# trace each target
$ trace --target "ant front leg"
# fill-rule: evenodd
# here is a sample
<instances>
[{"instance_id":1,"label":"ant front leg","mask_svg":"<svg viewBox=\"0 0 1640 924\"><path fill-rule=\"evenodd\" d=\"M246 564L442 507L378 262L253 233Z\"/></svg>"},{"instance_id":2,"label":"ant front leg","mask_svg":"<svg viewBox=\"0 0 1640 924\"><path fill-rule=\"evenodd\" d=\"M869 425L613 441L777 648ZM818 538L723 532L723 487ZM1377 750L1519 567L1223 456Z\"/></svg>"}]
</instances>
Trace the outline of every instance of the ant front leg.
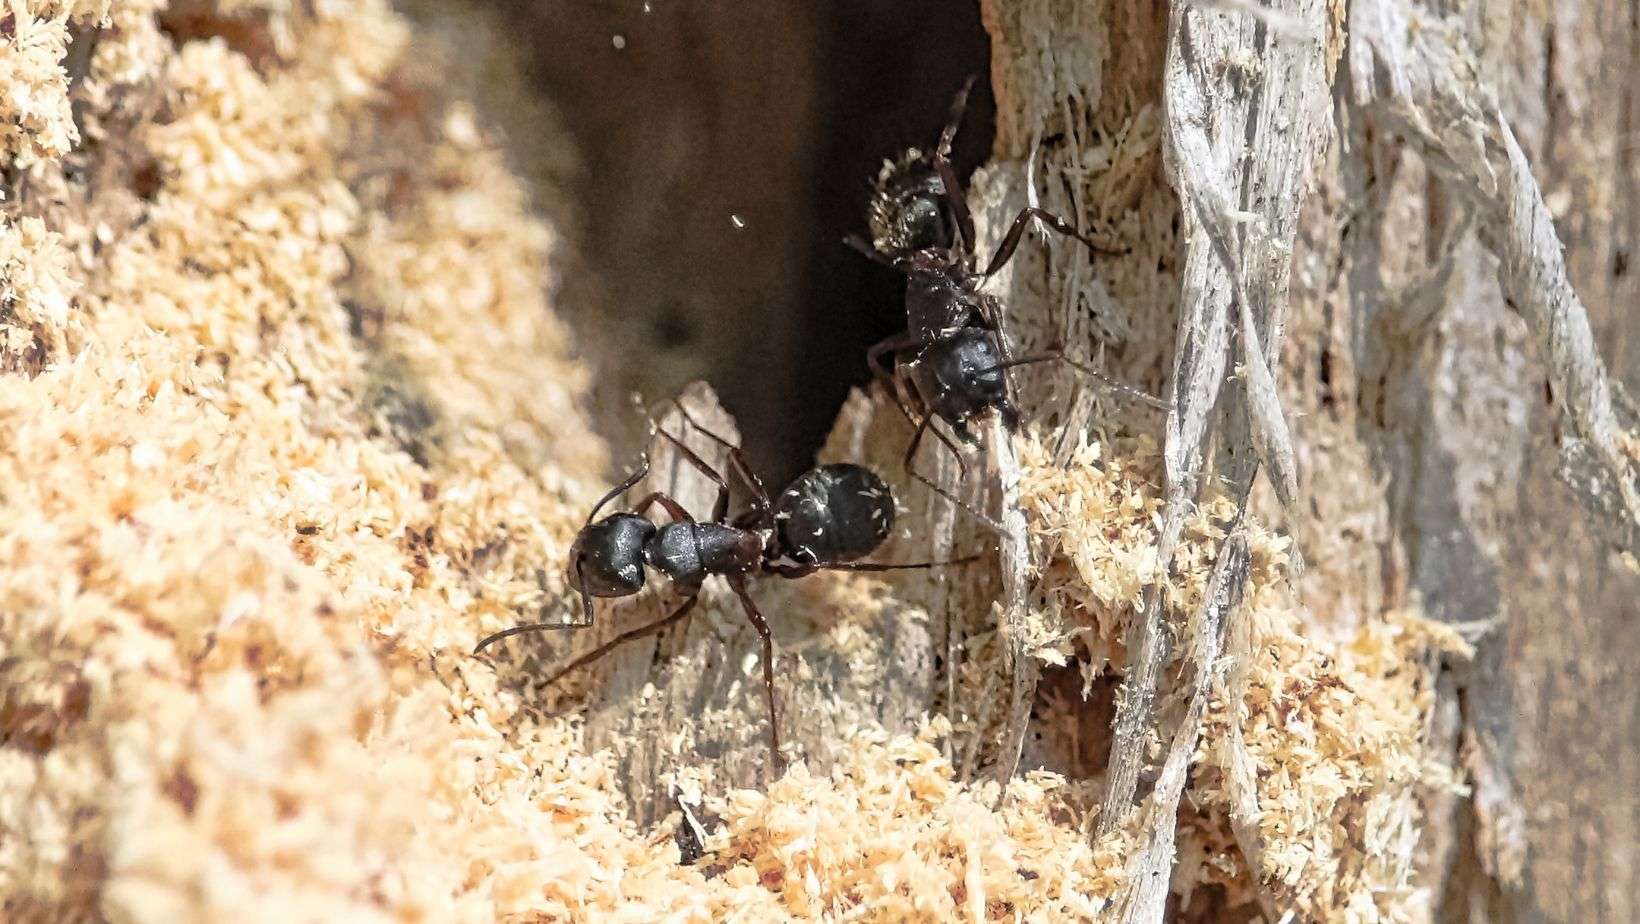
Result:
<instances>
[{"instance_id":1,"label":"ant front leg","mask_svg":"<svg viewBox=\"0 0 1640 924\"><path fill-rule=\"evenodd\" d=\"M727 451L729 463L734 472L753 493L753 504L764 517L772 515L773 504L761 479L750 468L740 447L697 422L680 401L674 398L672 402L683 419L694 429L720 445Z\"/></svg>"},{"instance_id":2,"label":"ant front leg","mask_svg":"<svg viewBox=\"0 0 1640 924\"><path fill-rule=\"evenodd\" d=\"M768 733L774 771L776 775L784 771L785 763L780 750L774 679L774 657L772 633L766 620L757 608L746 588L745 581L740 578L730 578L730 585L740 600L747 616L762 643L762 662L768 709Z\"/></svg>"},{"instance_id":3,"label":"ant front leg","mask_svg":"<svg viewBox=\"0 0 1640 924\"><path fill-rule=\"evenodd\" d=\"M1006 371L1013 366L1011 350L1003 328L1001 306L997 298L979 292L977 311L982 322L993 334L1000 360L999 366L1003 371L1006 395L1015 395L1012 379Z\"/></svg>"},{"instance_id":4,"label":"ant front leg","mask_svg":"<svg viewBox=\"0 0 1640 924\"><path fill-rule=\"evenodd\" d=\"M657 633L688 616L698 601L698 597L691 593L677 609L667 616L648 624L624 632L587 653L575 659L546 678L545 683L549 685L577 669L594 662L625 643Z\"/></svg>"},{"instance_id":5,"label":"ant front leg","mask_svg":"<svg viewBox=\"0 0 1640 924\"><path fill-rule=\"evenodd\" d=\"M905 333L885 339L868 350L867 361L874 378L883 383L895 405L910 425L914 428L918 427L920 419L927 417L928 413L920 398L914 400L915 388L906 386L906 377L898 361L898 353L920 346L920 342L913 334ZM884 353L892 357L891 364L883 364ZM913 407L919 409L914 414Z\"/></svg>"},{"instance_id":6,"label":"ant front leg","mask_svg":"<svg viewBox=\"0 0 1640 924\"><path fill-rule=\"evenodd\" d=\"M978 522L1000 535L1007 535L1005 528L998 522L968 504L915 468L914 460L925 432L932 432L953 455L959 465L959 483L967 480L967 465L959 448L933 424L934 416L925 415L917 425L912 440L902 461L904 471L938 495L970 515Z\"/></svg>"},{"instance_id":7,"label":"ant front leg","mask_svg":"<svg viewBox=\"0 0 1640 924\"><path fill-rule=\"evenodd\" d=\"M730 496L730 490L723 476L680 440L664 429L657 429L658 433L671 443L684 459L689 462L718 486L718 495L713 507L711 523L726 523Z\"/></svg>"},{"instance_id":8,"label":"ant front leg","mask_svg":"<svg viewBox=\"0 0 1640 924\"><path fill-rule=\"evenodd\" d=\"M921 343L916 336L907 332L891 336L870 347L867 352L867 363L873 377L895 389L897 395L899 390L895 370L898 365L898 353L918 347ZM889 363L884 362L885 355L889 358Z\"/></svg>"},{"instance_id":9,"label":"ant front leg","mask_svg":"<svg viewBox=\"0 0 1640 924\"><path fill-rule=\"evenodd\" d=\"M1085 236L1064 219L1037 206L1028 206L1018 213L982 276L987 279L1002 269L1013 257L1022 238L1032 219L1039 219L1056 232L1079 241L1094 253L1108 255L1122 255L1129 252L1125 249L1112 249L1100 244Z\"/></svg>"}]
</instances>

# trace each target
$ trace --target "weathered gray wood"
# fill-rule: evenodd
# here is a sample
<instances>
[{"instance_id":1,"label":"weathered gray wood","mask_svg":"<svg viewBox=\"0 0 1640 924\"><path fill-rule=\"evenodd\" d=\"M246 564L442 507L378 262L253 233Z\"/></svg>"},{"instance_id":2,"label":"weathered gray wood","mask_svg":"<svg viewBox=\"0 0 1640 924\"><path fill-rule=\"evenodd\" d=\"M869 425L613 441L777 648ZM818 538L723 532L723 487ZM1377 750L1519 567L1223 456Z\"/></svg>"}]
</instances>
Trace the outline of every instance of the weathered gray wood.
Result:
<instances>
[{"instance_id":1,"label":"weathered gray wood","mask_svg":"<svg viewBox=\"0 0 1640 924\"><path fill-rule=\"evenodd\" d=\"M1633 430L1636 414L1619 387L1614 387L1593 337L1587 310L1571 284L1555 224L1525 156L1491 88L1477 78L1478 65L1472 49L1454 23L1433 13L1418 12L1398 0L1359 0L1351 6L1351 73L1354 104L1396 126L1458 194L1470 198L1483 217L1479 234L1499 260L1498 278L1510 307L1527 320L1553 376L1555 405L1579 437L1564 463L1581 498L1600 519L1614 521L1612 534L1628 539L1640 525L1640 435Z\"/></svg>"},{"instance_id":2,"label":"weathered gray wood","mask_svg":"<svg viewBox=\"0 0 1640 924\"><path fill-rule=\"evenodd\" d=\"M1240 283L1281 402L1297 459L1319 470L1313 486L1298 478L1305 507L1335 518L1288 524L1327 555L1302 582L1321 625L1351 625L1393 606L1413 606L1480 631L1474 663L1452 665L1437 712L1452 717L1475 792L1462 817L1428 816L1426 842L1456 845L1457 858L1428 874L1451 920L1632 920L1634 830L1640 826L1640 756L1635 749L1640 683L1622 666L1640 655L1632 626L1640 581L1589 534L1631 550L1635 541L1633 407L1600 360L1633 377L1640 352L1631 313L1640 291L1630 263L1640 242L1631 126L1640 124L1632 3L1533 5L1377 0L1348 4L1348 84L1333 101L1345 146L1318 163L1326 201L1290 212L1295 321L1307 339L1286 345L1281 321L1260 316L1261 295L1247 278L1211 279L1220 260L1191 262L1204 232L1233 247L1253 237L1250 223L1208 224L1241 205L1182 208L1183 273L1168 264L1170 241L1143 217L1169 210L1133 185L1111 185L1073 149L1094 124L1107 131L1161 96L1158 41L1185 9L1259 19L1275 41L1305 34L1278 3L1204 2L1174 4L1163 29L1145 4L986 4L997 51L999 160L985 180L1017 184L1021 164L1037 161L1034 184L1049 205L1079 216L1127 216L1137 259L1157 266L1150 289L1123 279L1127 301L1109 299L1107 274L1086 274L1062 257L1060 285L1013 287L1009 323L1027 339L1056 318L1074 345L1088 328L1070 305L1085 304L1112 360L1134 380L1151 380L1153 339L1140 318L1179 305L1173 367L1170 475L1191 441L1184 410L1209 321L1227 325L1213 345L1244 338L1243 318L1192 309L1206 297L1226 305ZM1269 445L1238 455L1256 422L1235 418L1248 390L1269 393L1258 368L1228 387L1232 408L1215 465L1244 472L1260 457L1282 470ZM1274 51L1240 36L1205 88L1201 113L1248 86L1244 65L1259 73ZM1232 774L1242 823L1256 813L1252 765ZM1344 23L1329 22L1322 41L1327 72L1346 46ZM1044 136L1070 137L1072 150L1037 151ZM1238 839L1255 864L1259 845L1241 822ZM1559 408L1565 434L1542 412L1546 395ZM1111 207L1085 198L1097 190L1117 194ZM1277 433L1263 401L1263 440ZM1231 166L1251 176L1264 168L1239 159ZM1571 494L1547 481L1558 467ZM1130 648L1130 670L1150 659Z\"/></svg>"},{"instance_id":3,"label":"weathered gray wood","mask_svg":"<svg viewBox=\"0 0 1640 924\"><path fill-rule=\"evenodd\" d=\"M1233 490L1245 490L1255 457L1265 461L1282 504L1293 511L1297 487L1296 462L1270 368L1280 349L1297 215L1315 162L1327 140L1325 105L1328 89L1323 60L1324 6L1313 0L1271 5L1290 29L1278 35L1263 20L1240 11L1206 10L1183 4L1173 7L1164 89L1167 117L1165 157L1182 200L1187 259L1166 441L1167 508L1158 541L1161 560L1169 563L1202 481L1202 444L1210 432L1234 333L1247 378L1229 391L1229 413L1246 423L1230 427L1225 452L1234 459L1228 470ZM1169 648L1158 588L1148 588L1129 649L1137 653L1118 699L1115 734L1100 833L1112 831L1126 815L1136 787L1145 736L1149 733L1158 675ZM1235 71L1245 86L1226 87L1224 76Z\"/></svg>"},{"instance_id":4,"label":"weathered gray wood","mask_svg":"<svg viewBox=\"0 0 1640 924\"><path fill-rule=\"evenodd\" d=\"M1128 885L1117 904L1120 920L1132 924L1159 924L1164 919L1175 856L1176 820L1188 770L1199 743L1209 695L1220 681L1225 664L1220 660L1226 626L1239 606L1246 581L1249 557L1245 536L1238 522L1219 550L1200 609L1194 615L1194 643L1186 659L1194 673L1185 716L1176 729L1152 794L1142 809L1141 847L1128 861Z\"/></svg>"}]
</instances>

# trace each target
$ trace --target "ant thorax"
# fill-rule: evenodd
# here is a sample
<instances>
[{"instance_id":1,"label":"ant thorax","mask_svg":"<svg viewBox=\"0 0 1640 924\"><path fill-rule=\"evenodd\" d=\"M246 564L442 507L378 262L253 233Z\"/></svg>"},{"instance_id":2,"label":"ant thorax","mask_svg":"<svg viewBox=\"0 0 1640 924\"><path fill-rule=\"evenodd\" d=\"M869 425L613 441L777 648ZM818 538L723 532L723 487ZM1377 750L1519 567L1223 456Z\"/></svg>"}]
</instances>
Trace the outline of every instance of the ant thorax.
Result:
<instances>
[{"instance_id":1,"label":"ant thorax","mask_svg":"<svg viewBox=\"0 0 1640 924\"><path fill-rule=\"evenodd\" d=\"M925 343L973 325L975 319L981 317L981 295L967 287L953 267L943 267L938 271L907 273L905 300L909 332L918 340Z\"/></svg>"}]
</instances>

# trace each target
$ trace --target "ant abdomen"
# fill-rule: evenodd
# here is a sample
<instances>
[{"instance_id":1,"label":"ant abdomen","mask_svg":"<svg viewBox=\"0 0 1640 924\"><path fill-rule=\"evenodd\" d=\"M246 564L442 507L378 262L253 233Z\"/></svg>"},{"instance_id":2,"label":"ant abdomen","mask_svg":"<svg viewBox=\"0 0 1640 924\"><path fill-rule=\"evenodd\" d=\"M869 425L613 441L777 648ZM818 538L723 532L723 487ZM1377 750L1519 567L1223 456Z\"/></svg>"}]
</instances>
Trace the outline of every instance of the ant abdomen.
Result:
<instances>
[{"instance_id":1,"label":"ant abdomen","mask_svg":"<svg viewBox=\"0 0 1640 924\"><path fill-rule=\"evenodd\" d=\"M949 248L953 242L951 227L946 218L944 186L926 157L913 148L896 160L887 161L878 175L868 209L868 222L872 235L872 245L885 255L898 256L929 248Z\"/></svg>"},{"instance_id":2,"label":"ant abdomen","mask_svg":"<svg viewBox=\"0 0 1640 924\"><path fill-rule=\"evenodd\" d=\"M780 546L793 560L806 564L849 562L872 554L892 532L896 510L892 491L873 471L857 465L838 463L819 466L801 475L779 497L774 506Z\"/></svg>"}]
</instances>

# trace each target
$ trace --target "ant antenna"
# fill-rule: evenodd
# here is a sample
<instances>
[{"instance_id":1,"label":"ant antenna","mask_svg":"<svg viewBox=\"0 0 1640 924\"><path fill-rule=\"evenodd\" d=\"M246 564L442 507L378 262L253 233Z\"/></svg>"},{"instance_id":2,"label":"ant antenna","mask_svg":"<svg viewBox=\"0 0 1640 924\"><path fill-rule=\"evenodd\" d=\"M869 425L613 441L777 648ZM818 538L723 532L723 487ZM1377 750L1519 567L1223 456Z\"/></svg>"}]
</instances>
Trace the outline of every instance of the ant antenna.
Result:
<instances>
[{"instance_id":1,"label":"ant antenna","mask_svg":"<svg viewBox=\"0 0 1640 924\"><path fill-rule=\"evenodd\" d=\"M640 455L640 463L637 469L632 473L621 483L606 493L592 509L585 521L583 528L591 525L596 518L599 511L609 502L629 490L647 475L650 467L650 463L647 452Z\"/></svg>"},{"instance_id":2,"label":"ant antenna","mask_svg":"<svg viewBox=\"0 0 1640 924\"><path fill-rule=\"evenodd\" d=\"M587 588L581 558L578 554L573 565L576 589L580 596L585 621L581 623L566 622L538 623L516 626L493 634L482 639L475 647L473 653L477 654L491 644L512 636L537 631L583 628L591 625L594 620L592 597ZM648 473L650 465L647 453L641 456L639 467L622 482L602 496L592 509L583 526L583 530L593 523L601 509L611 501L629 490Z\"/></svg>"},{"instance_id":3,"label":"ant antenna","mask_svg":"<svg viewBox=\"0 0 1640 924\"><path fill-rule=\"evenodd\" d=\"M1056 349L1043 354L1011 359L988 367L984 371L993 371L1046 362L1057 361L1063 362L1093 379L1109 392L1117 396L1159 411L1167 411L1170 407L1167 402L1141 390L1114 380L1106 374L1069 356L1063 349Z\"/></svg>"}]
</instances>

